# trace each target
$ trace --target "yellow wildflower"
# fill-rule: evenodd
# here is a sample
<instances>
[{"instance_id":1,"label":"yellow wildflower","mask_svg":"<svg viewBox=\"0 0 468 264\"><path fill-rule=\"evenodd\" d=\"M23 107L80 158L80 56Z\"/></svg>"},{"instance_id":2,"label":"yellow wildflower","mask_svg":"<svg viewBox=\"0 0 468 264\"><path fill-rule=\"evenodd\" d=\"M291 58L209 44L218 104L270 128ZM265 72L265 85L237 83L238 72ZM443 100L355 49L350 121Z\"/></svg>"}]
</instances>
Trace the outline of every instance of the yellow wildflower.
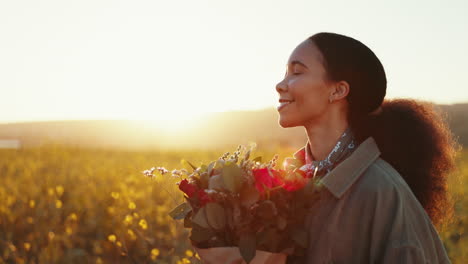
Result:
<instances>
[{"instance_id":1,"label":"yellow wildflower","mask_svg":"<svg viewBox=\"0 0 468 264\"><path fill-rule=\"evenodd\" d=\"M57 185L55 189L59 197L60 196L64 193L64 187L60 185Z\"/></svg>"},{"instance_id":2,"label":"yellow wildflower","mask_svg":"<svg viewBox=\"0 0 468 264\"><path fill-rule=\"evenodd\" d=\"M149 227L148 226L147 223L145 219L141 219L139 222L140 227L145 230Z\"/></svg>"},{"instance_id":3,"label":"yellow wildflower","mask_svg":"<svg viewBox=\"0 0 468 264\"><path fill-rule=\"evenodd\" d=\"M71 220L76 221L77 219L77 215L75 213L72 213L67 217Z\"/></svg>"},{"instance_id":4,"label":"yellow wildflower","mask_svg":"<svg viewBox=\"0 0 468 264\"><path fill-rule=\"evenodd\" d=\"M108 240L113 243L115 242L117 238L116 237L114 234L112 234L108 236Z\"/></svg>"},{"instance_id":5,"label":"yellow wildflower","mask_svg":"<svg viewBox=\"0 0 468 264\"><path fill-rule=\"evenodd\" d=\"M151 251L151 258L152 260L156 260L156 259L160 254L160 253L159 249L155 248L154 247Z\"/></svg>"},{"instance_id":6,"label":"yellow wildflower","mask_svg":"<svg viewBox=\"0 0 468 264\"><path fill-rule=\"evenodd\" d=\"M194 254L193 251L189 250L186 250L185 255L188 257L193 257Z\"/></svg>"},{"instance_id":7,"label":"yellow wildflower","mask_svg":"<svg viewBox=\"0 0 468 264\"><path fill-rule=\"evenodd\" d=\"M189 264L190 262L190 260L186 258L182 258L182 260L177 261L177 264Z\"/></svg>"},{"instance_id":8,"label":"yellow wildflower","mask_svg":"<svg viewBox=\"0 0 468 264\"><path fill-rule=\"evenodd\" d=\"M111 192L111 194L112 198L117 199L119 199L120 195L118 192Z\"/></svg>"},{"instance_id":9,"label":"yellow wildflower","mask_svg":"<svg viewBox=\"0 0 468 264\"><path fill-rule=\"evenodd\" d=\"M58 209L62 208L63 203L62 202L61 200L56 200L55 205L56 208Z\"/></svg>"},{"instance_id":10,"label":"yellow wildflower","mask_svg":"<svg viewBox=\"0 0 468 264\"><path fill-rule=\"evenodd\" d=\"M128 229L127 232L131 240L133 240L133 241L137 239L137 238L134 232L132 231L134 230Z\"/></svg>"},{"instance_id":11,"label":"yellow wildflower","mask_svg":"<svg viewBox=\"0 0 468 264\"><path fill-rule=\"evenodd\" d=\"M26 251L29 251L31 247L31 244L27 242L26 241L23 245Z\"/></svg>"},{"instance_id":12,"label":"yellow wildflower","mask_svg":"<svg viewBox=\"0 0 468 264\"><path fill-rule=\"evenodd\" d=\"M133 218L131 215L126 215L124 220L124 224L128 225L132 224Z\"/></svg>"},{"instance_id":13,"label":"yellow wildflower","mask_svg":"<svg viewBox=\"0 0 468 264\"><path fill-rule=\"evenodd\" d=\"M29 206L30 208L34 208L35 206L35 201L34 200L30 200L29 202Z\"/></svg>"},{"instance_id":14,"label":"yellow wildflower","mask_svg":"<svg viewBox=\"0 0 468 264\"><path fill-rule=\"evenodd\" d=\"M136 204L133 202L129 202L128 207L128 208L132 210L136 209Z\"/></svg>"},{"instance_id":15,"label":"yellow wildflower","mask_svg":"<svg viewBox=\"0 0 468 264\"><path fill-rule=\"evenodd\" d=\"M160 252L160 250L156 248L153 248L151 251L151 255L158 256L159 256Z\"/></svg>"}]
</instances>

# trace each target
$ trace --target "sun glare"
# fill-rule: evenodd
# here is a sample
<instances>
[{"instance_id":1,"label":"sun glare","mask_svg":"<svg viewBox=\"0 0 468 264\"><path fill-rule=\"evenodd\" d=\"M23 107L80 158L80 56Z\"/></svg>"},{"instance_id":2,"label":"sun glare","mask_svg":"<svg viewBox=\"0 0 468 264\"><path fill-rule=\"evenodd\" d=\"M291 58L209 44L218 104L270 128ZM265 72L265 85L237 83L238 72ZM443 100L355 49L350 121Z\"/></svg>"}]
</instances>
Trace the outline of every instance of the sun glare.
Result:
<instances>
[{"instance_id":1,"label":"sun glare","mask_svg":"<svg viewBox=\"0 0 468 264\"><path fill-rule=\"evenodd\" d=\"M148 127L153 127L165 132L169 133L173 135L178 133L196 128L199 121L203 120L203 119L206 114L200 113L172 113L170 114L161 115L150 117L146 117L140 121L144 122L144 125Z\"/></svg>"}]
</instances>

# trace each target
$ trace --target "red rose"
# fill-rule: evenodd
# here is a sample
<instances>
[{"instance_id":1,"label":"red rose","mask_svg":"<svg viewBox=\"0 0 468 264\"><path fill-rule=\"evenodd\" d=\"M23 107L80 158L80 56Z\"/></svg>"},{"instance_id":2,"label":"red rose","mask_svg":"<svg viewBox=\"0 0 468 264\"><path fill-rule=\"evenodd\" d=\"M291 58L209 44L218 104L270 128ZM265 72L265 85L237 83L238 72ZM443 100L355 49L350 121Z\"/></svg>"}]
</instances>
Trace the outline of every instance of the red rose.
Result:
<instances>
[{"instance_id":1,"label":"red rose","mask_svg":"<svg viewBox=\"0 0 468 264\"><path fill-rule=\"evenodd\" d=\"M201 207L202 207L207 204L205 203L211 202L213 201L211 197L202 189L198 189L196 185L189 183L187 179L183 179L179 184L179 189L185 193L189 198L197 198Z\"/></svg>"},{"instance_id":2,"label":"red rose","mask_svg":"<svg viewBox=\"0 0 468 264\"><path fill-rule=\"evenodd\" d=\"M179 184L179 189L185 193L190 198L194 196L197 190L197 186L194 185L189 183L187 179L183 179Z\"/></svg>"},{"instance_id":3,"label":"red rose","mask_svg":"<svg viewBox=\"0 0 468 264\"><path fill-rule=\"evenodd\" d=\"M288 173L283 179L283 188L288 191L294 191L302 188L306 185L308 180L307 173L304 171L297 169L293 171Z\"/></svg>"},{"instance_id":4,"label":"red rose","mask_svg":"<svg viewBox=\"0 0 468 264\"><path fill-rule=\"evenodd\" d=\"M198 190L198 191L197 195L200 203L201 208L202 207L208 203L211 202L213 202L212 198L204 191L206 190Z\"/></svg>"},{"instance_id":5,"label":"red rose","mask_svg":"<svg viewBox=\"0 0 468 264\"><path fill-rule=\"evenodd\" d=\"M280 177L281 176L281 172L276 170L266 168L262 168L260 169L255 169L253 170L253 174L255 178L255 186L257 190L261 193L265 192L265 187L267 188L271 188L279 186L282 184Z\"/></svg>"}]
</instances>

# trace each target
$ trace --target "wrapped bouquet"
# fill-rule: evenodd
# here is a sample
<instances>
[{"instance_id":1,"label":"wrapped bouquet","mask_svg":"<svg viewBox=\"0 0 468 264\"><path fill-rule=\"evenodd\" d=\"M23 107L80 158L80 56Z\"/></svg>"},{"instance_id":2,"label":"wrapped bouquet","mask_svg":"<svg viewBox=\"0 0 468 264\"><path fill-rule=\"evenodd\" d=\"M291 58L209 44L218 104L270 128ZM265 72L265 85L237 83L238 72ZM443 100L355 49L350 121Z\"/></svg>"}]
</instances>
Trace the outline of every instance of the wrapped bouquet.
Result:
<instances>
[{"instance_id":1,"label":"wrapped bouquet","mask_svg":"<svg viewBox=\"0 0 468 264\"><path fill-rule=\"evenodd\" d=\"M188 162L191 172L183 169L170 171L162 167L154 167L143 172L147 177L154 177L156 171L160 174L171 174L181 178L177 185L183 193L186 201L171 211L170 215L177 220L183 220L185 228L191 228L190 240L201 258L206 263L259 263L285 263L287 256L304 256L308 243L308 233L305 227L305 219L311 205L319 199L320 184L312 178L313 172L305 170L301 160L287 157L283 164L284 169L276 169L277 155L267 163L262 163L262 157L249 158L253 149L240 146L233 154L227 153L211 163L197 167Z\"/></svg>"}]
</instances>

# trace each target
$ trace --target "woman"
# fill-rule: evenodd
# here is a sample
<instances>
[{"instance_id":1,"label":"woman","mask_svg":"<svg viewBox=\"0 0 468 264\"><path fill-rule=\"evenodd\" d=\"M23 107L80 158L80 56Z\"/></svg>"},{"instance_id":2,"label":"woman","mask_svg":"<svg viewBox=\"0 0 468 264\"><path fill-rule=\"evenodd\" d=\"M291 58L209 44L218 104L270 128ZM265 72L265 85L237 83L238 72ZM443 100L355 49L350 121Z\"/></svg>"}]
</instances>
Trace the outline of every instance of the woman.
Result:
<instances>
[{"instance_id":1,"label":"woman","mask_svg":"<svg viewBox=\"0 0 468 264\"><path fill-rule=\"evenodd\" d=\"M451 212L446 183L446 177L452 168L455 149L451 135L439 115L428 105L409 100L384 101L386 90L386 76L382 65L374 53L366 46L353 38L333 33L318 33L299 44L289 57L285 78L275 86L280 98L279 124L283 127L305 126L308 138L306 146L295 153L295 157L303 160L307 169L317 170L315 177L320 177L324 187L323 198L312 210L308 219L309 235L309 246L306 258L299 263L451 263L434 226L441 223L443 217Z\"/></svg>"}]
</instances>

